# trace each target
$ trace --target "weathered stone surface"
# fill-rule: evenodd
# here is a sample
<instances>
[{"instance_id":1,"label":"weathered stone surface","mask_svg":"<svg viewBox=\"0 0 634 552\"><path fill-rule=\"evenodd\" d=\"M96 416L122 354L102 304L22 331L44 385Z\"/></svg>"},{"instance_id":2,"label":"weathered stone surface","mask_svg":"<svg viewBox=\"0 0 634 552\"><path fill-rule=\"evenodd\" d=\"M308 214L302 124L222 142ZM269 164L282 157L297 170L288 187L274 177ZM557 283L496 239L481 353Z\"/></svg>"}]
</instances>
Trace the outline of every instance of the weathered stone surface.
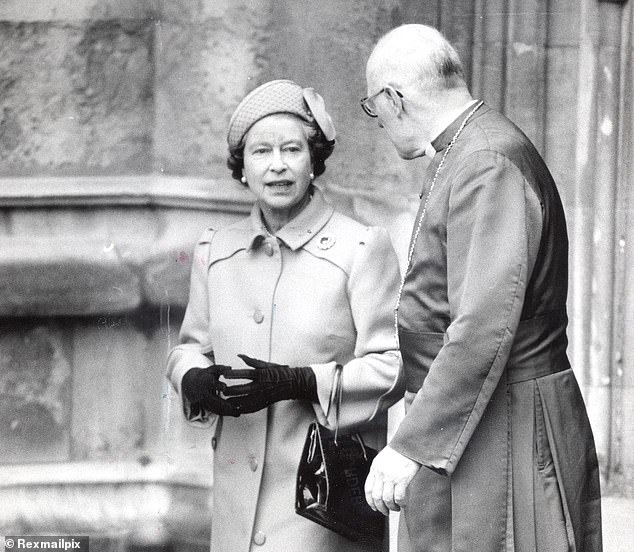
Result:
<instances>
[{"instance_id":1,"label":"weathered stone surface","mask_svg":"<svg viewBox=\"0 0 634 552\"><path fill-rule=\"evenodd\" d=\"M549 115L544 122L545 126L545 134L544 157L557 183L567 214L572 215L574 207L575 191L575 153L577 133L577 117L572 117L568 109L571 99L576 97L578 89L578 61L576 52L569 48L550 48L548 53L547 78L545 85L548 92L546 100L546 111Z\"/></svg>"},{"instance_id":2,"label":"weathered stone surface","mask_svg":"<svg viewBox=\"0 0 634 552\"><path fill-rule=\"evenodd\" d=\"M71 372L68 351L63 332L54 325L38 325L31 322L14 320L3 320L0 335L0 443L0 463L34 462L69 459L70 380Z\"/></svg>"},{"instance_id":3,"label":"weathered stone surface","mask_svg":"<svg viewBox=\"0 0 634 552\"><path fill-rule=\"evenodd\" d=\"M86 318L75 323L73 329L73 365L81 368L74 374L72 396L73 408L71 424L72 448L73 459L85 460L102 459L122 459L137 455L149 445L146 436L147 420L160 412L159 393L154 385L165 377L163 366L149 362L146 350L147 340L141 328L137 328L133 316L105 314L97 317Z\"/></svg>"},{"instance_id":4,"label":"weathered stone surface","mask_svg":"<svg viewBox=\"0 0 634 552\"><path fill-rule=\"evenodd\" d=\"M205 228L225 226L248 214L254 198L244 186L234 181L214 181L207 179L157 177L85 178L0 179L0 189L7 191L3 201L7 204L0 218L0 240L3 251L0 261L0 290L6 291L0 298L0 313L23 316L45 313L57 315L85 315L134 311L141 303L158 307L166 305L184 307L187 301L191 255L197 239ZM63 205L64 192L68 194L68 206Z\"/></svg>"},{"instance_id":5,"label":"weathered stone surface","mask_svg":"<svg viewBox=\"0 0 634 552\"><path fill-rule=\"evenodd\" d=\"M90 535L90 549L116 550L129 549L126 545L171 545L174 550L203 552L209 548L210 514L210 482L190 475L186 478L169 464L153 457L140 457L138 461L118 462L82 462L52 465L9 466L3 468L0 484L0 530L2 534L36 535L47 534ZM102 548L104 539L112 539L118 545Z\"/></svg>"},{"instance_id":6,"label":"weathered stone surface","mask_svg":"<svg viewBox=\"0 0 634 552\"><path fill-rule=\"evenodd\" d=\"M154 67L152 61L153 23L149 21L119 20L94 22L89 20L81 22L14 23L0 21L0 95L3 101L0 116L0 175L53 174L110 174L148 171L151 166L152 108Z\"/></svg>"},{"instance_id":7,"label":"weathered stone surface","mask_svg":"<svg viewBox=\"0 0 634 552\"><path fill-rule=\"evenodd\" d=\"M580 5L578 0L558 0L557 4L549 6L548 12L545 18L548 26L548 43L551 48L571 47L573 50L577 48L579 43L580 23L581 18L574 15L579 11Z\"/></svg>"},{"instance_id":8,"label":"weathered stone surface","mask_svg":"<svg viewBox=\"0 0 634 552\"><path fill-rule=\"evenodd\" d=\"M255 2L228 2L208 3L204 2L164 3L165 10L158 29L156 49L157 54L156 131L155 135L156 169L170 173L222 178L230 174L225 164L227 155L226 132L231 113L259 72L259 37L263 34L268 10L262 8L269 2L262 0Z\"/></svg>"},{"instance_id":9,"label":"weathered stone surface","mask_svg":"<svg viewBox=\"0 0 634 552\"><path fill-rule=\"evenodd\" d=\"M545 83L546 79L546 52L543 45L535 43L529 44L521 42L514 42L508 49L506 62L508 71L505 102L507 115L515 122L531 140L540 152L544 151L544 133L543 123L546 99Z\"/></svg>"},{"instance_id":10,"label":"weathered stone surface","mask_svg":"<svg viewBox=\"0 0 634 552\"><path fill-rule=\"evenodd\" d=\"M135 309L141 301L138 277L122 263L116 248L103 242L93 242L79 238L66 240L41 238L36 240L20 237L0 240L0 315L6 316L35 315L43 316L62 315L85 315L101 313L117 313Z\"/></svg>"},{"instance_id":11,"label":"weathered stone surface","mask_svg":"<svg viewBox=\"0 0 634 552\"><path fill-rule=\"evenodd\" d=\"M0 4L0 20L11 21L73 21L100 20L118 18L136 19L149 16L158 9L159 0L136 0L132 2L125 0L74 0L70 2L66 0L3 0Z\"/></svg>"}]
</instances>

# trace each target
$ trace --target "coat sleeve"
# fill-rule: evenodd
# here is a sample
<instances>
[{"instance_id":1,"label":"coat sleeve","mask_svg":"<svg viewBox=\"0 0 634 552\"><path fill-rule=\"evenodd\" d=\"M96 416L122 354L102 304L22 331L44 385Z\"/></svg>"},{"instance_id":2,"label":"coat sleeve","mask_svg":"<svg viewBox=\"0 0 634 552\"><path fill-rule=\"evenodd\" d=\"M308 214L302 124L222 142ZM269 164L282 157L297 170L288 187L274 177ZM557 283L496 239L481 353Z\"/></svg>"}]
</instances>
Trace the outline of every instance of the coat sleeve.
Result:
<instances>
[{"instance_id":1,"label":"coat sleeve","mask_svg":"<svg viewBox=\"0 0 634 552\"><path fill-rule=\"evenodd\" d=\"M404 390L401 361L395 338L393 309L400 279L398 261L387 231L382 228L370 227L359 242L350 270L347 289L352 315L356 330L355 357L343 366L342 379L343 391L340 415L340 428L359 426L371 422L402 397ZM330 427L334 427L334 408L328 408L333 390L333 379L335 362L312 365L317 377L319 400L314 406L318 421Z\"/></svg>"},{"instance_id":2,"label":"coat sleeve","mask_svg":"<svg viewBox=\"0 0 634 552\"><path fill-rule=\"evenodd\" d=\"M207 230L196 245L193 257L190 279L190 286L188 303L179 336L179 344L170 351L167 361L167 377L180 398L182 410L187 421L199 426L210 426L215 420L215 415L207 412L193 413L187 400L182 396L181 389L182 378L189 369L195 367L205 368L213 364L213 345L211 341L209 328L208 291L208 274L210 244L213 234L213 230Z\"/></svg>"},{"instance_id":3,"label":"coat sleeve","mask_svg":"<svg viewBox=\"0 0 634 552\"><path fill-rule=\"evenodd\" d=\"M539 199L515 164L499 153L485 151L472 154L452 180L447 219L447 294L450 312L450 323L446 331L444 345L432 363L427 376L390 444L394 449L428 467L445 474L453 473L502 375L519 322L527 284L539 243L541 232L541 209Z\"/></svg>"}]
</instances>

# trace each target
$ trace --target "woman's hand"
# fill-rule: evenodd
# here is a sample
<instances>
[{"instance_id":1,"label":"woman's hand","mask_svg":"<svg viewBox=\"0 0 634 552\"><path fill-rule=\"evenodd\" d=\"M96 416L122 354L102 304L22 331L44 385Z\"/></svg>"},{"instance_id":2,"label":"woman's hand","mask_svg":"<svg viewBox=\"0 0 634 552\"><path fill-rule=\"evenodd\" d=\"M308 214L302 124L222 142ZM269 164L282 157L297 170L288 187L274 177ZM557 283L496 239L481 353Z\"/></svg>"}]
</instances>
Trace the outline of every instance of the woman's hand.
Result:
<instances>
[{"instance_id":1,"label":"woman's hand","mask_svg":"<svg viewBox=\"0 0 634 552\"><path fill-rule=\"evenodd\" d=\"M313 401L317 400L317 386L314 371L309 367L302 367L292 368L288 366L260 360L239 354L241 359L255 370L244 369L232 370L223 374L226 379L244 379L251 380L251 383L229 386L223 392L231 405L237 408L240 413L250 413L258 411L278 401L296 399Z\"/></svg>"},{"instance_id":2,"label":"woman's hand","mask_svg":"<svg viewBox=\"0 0 634 552\"><path fill-rule=\"evenodd\" d=\"M230 366L218 365L213 365L206 368L192 368L186 372L182 379L181 386L182 395L189 401L192 412L196 413L204 410L219 415L225 415L237 417L240 413L238 409L228 401L220 396L220 393L224 391L226 387L225 383L219 381L219 377L232 370Z\"/></svg>"}]
</instances>

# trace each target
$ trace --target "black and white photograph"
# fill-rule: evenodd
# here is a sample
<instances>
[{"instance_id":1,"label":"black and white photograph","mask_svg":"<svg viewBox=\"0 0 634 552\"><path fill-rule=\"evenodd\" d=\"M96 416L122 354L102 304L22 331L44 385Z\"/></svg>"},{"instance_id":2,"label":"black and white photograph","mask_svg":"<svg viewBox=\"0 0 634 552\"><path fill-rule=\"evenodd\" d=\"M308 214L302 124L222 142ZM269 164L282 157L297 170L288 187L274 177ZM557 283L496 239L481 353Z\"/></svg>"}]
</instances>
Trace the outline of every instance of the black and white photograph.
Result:
<instances>
[{"instance_id":1,"label":"black and white photograph","mask_svg":"<svg viewBox=\"0 0 634 552\"><path fill-rule=\"evenodd\" d=\"M55 0L0 0L0 542L6 552L49 550L107 552L632 552L634 545L634 9L632 0Z\"/></svg>"}]
</instances>

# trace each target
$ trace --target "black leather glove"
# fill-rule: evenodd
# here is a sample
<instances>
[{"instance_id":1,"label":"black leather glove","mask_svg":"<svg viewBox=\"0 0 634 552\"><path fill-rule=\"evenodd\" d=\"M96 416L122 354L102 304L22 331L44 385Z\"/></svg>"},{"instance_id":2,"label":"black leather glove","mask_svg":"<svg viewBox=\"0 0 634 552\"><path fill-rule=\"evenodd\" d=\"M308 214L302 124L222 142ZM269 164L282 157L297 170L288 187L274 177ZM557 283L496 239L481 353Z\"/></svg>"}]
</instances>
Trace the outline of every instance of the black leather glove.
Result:
<instances>
[{"instance_id":1,"label":"black leather glove","mask_svg":"<svg viewBox=\"0 0 634 552\"><path fill-rule=\"evenodd\" d=\"M213 365L206 368L192 368L186 372L181 381L181 391L184 397L189 401L192 414L197 415L202 410L219 415L232 416L237 417L240 413L236 406L233 405L219 395L226 388L226 384L219 381L220 376L224 375L232 370L230 366L218 365Z\"/></svg>"},{"instance_id":2,"label":"black leather glove","mask_svg":"<svg viewBox=\"0 0 634 552\"><path fill-rule=\"evenodd\" d=\"M233 406L237 407L240 413L250 413L258 411L278 401L295 399L317 401L317 386L315 372L309 367L302 367L292 368L287 365L281 365L252 358L245 355L237 355L248 365L254 368L254 370L244 369L232 370L225 374L226 379L249 379L251 383L225 387L224 394Z\"/></svg>"}]
</instances>

